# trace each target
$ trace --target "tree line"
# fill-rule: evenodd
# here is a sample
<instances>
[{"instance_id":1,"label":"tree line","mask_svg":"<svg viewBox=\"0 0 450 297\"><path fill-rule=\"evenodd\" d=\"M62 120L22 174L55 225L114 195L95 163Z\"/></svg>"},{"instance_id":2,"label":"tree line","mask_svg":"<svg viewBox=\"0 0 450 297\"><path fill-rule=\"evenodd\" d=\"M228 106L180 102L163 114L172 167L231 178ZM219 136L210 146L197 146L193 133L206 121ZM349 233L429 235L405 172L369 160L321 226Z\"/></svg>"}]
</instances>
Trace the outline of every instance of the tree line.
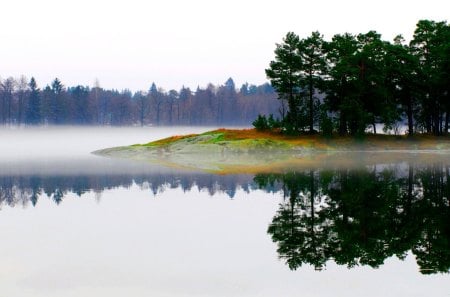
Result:
<instances>
[{"instance_id":1,"label":"tree line","mask_svg":"<svg viewBox=\"0 0 450 297\"><path fill-rule=\"evenodd\" d=\"M293 32L288 32L281 43L276 45L275 58L265 73L276 90L284 108L277 124L285 131L292 134L298 134L303 132L314 133L319 129L325 134L355 135L364 134L369 127L376 134L377 124L383 124L386 129L394 129L404 122L407 126L409 136L418 131L440 135L448 133L450 116L450 26L444 21L419 20L412 39L408 45L400 34L391 42L382 40L380 34L375 31L355 35L348 33L334 35L330 41L324 40L323 36L317 31L302 39ZM259 123L263 128L267 121L266 117L259 117Z\"/></svg>"},{"instance_id":2,"label":"tree line","mask_svg":"<svg viewBox=\"0 0 450 297\"><path fill-rule=\"evenodd\" d=\"M147 92L140 91L133 93L127 89L122 91L102 89L97 81L93 87L81 86L67 87L57 78L40 90L34 77L28 80L24 77L17 79L10 77L0 81L0 124L9 125L158 125L249 125L259 113L266 114L278 112L279 103L274 90L269 83L261 85L250 85L246 83L237 89L231 77L223 85L217 86L210 84L205 88L198 87L194 92L188 88L182 87L180 91L173 90L167 91L157 87L154 82Z\"/></svg>"}]
</instances>

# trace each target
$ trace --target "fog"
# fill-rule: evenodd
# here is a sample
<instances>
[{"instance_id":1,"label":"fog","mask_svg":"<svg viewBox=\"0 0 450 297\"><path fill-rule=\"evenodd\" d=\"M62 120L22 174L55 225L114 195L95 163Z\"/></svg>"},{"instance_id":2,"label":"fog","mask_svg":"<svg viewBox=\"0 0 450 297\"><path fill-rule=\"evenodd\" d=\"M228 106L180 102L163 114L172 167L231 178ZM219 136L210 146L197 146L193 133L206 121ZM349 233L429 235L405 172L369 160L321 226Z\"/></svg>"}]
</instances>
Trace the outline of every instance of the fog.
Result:
<instances>
[{"instance_id":1,"label":"fog","mask_svg":"<svg viewBox=\"0 0 450 297\"><path fill-rule=\"evenodd\" d=\"M28 128L6 127L0 128L0 137L1 141L0 150L0 160L27 160L39 158L52 159L65 158L91 158L90 152L103 148L115 146L120 146L147 142L166 137L190 133L201 133L213 129L210 127L170 127L166 128L144 127L83 127L64 126L60 127L32 127Z\"/></svg>"},{"instance_id":2,"label":"fog","mask_svg":"<svg viewBox=\"0 0 450 297\"><path fill-rule=\"evenodd\" d=\"M114 160L92 155L91 152L103 148L143 143L174 135L179 135L193 133L201 133L215 128L211 127L85 127L61 126L63 127L0 127L0 175L14 175L38 173L43 174L96 174L135 173L162 170L154 165L150 166L145 163L139 163L126 160Z\"/></svg>"}]
</instances>

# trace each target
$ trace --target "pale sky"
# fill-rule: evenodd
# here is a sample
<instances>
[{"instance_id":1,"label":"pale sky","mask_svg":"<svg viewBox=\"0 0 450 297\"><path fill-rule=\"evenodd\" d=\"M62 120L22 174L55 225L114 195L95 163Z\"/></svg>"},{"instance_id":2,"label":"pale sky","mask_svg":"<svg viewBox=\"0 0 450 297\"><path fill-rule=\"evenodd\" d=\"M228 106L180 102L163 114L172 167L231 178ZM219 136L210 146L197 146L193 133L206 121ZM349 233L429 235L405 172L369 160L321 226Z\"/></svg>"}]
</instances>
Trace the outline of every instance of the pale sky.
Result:
<instances>
[{"instance_id":1,"label":"pale sky","mask_svg":"<svg viewBox=\"0 0 450 297\"><path fill-rule=\"evenodd\" d=\"M57 76L67 87L79 84L92 86L96 78L104 88L148 90L152 82L165 89L179 89L183 85L193 88L206 86L209 82L222 85L228 77L232 77L238 86L245 82L260 84L267 81L264 71L274 56L275 43L279 43L288 31L292 31L305 38L313 31L318 30L328 39L336 33L364 33L370 30L377 30L388 41L401 32L407 39L411 38L418 19L448 20L450 15L450 0L409 1L383 0L374 1L350 0L318 0L314 1L274 0L247 1L243 0L212 1L202 0L127 1L73 0L3 0L0 4L0 77L34 76L42 88Z\"/></svg>"}]
</instances>

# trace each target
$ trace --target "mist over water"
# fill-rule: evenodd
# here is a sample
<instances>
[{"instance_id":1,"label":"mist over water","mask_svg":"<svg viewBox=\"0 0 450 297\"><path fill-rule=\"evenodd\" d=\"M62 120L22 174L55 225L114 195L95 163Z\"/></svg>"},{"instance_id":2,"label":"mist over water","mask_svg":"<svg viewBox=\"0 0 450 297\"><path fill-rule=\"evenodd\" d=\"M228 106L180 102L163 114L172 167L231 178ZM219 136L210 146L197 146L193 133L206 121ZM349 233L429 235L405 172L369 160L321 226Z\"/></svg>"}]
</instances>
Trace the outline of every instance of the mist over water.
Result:
<instances>
[{"instance_id":1,"label":"mist over water","mask_svg":"<svg viewBox=\"0 0 450 297\"><path fill-rule=\"evenodd\" d=\"M0 175L28 175L32 174L45 175L56 175L96 174L104 175L167 172L167 168L162 168L154 164L150 165L144 162L133 162L129 160L123 160L104 158L92 154L93 151L110 147L147 143L159 139L175 135L181 135L193 133L201 133L217 128L213 127L86 127L64 126L48 126L44 127L0 127Z\"/></svg>"},{"instance_id":2,"label":"mist over water","mask_svg":"<svg viewBox=\"0 0 450 297\"><path fill-rule=\"evenodd\" d=\"M179 135L191 133L201 133L213 129L212 127L84 127L62 126L44 127L0 127L0 161L17 161L42 159L49 160L79 158L93 158L91 152L99 149L116 146L122 146L140 143L145 143L174 135Z\"/></svg>"}]
</instances>

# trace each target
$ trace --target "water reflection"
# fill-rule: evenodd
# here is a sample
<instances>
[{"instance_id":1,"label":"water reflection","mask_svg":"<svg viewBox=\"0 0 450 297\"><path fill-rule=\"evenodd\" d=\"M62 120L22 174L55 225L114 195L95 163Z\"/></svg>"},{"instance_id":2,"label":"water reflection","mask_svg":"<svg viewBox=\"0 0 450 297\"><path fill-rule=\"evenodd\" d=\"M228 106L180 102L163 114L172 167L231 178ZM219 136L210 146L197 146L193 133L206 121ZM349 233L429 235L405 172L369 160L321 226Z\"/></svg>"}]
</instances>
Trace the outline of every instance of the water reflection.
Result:
<instances>
[{"instance_id":1,"label":"water reflection","mask_svg":"<svg viewBox=\"0 0 450 297\"><path fill-rule=\"evenodd\" d=\"M366 265L378 268L388 258L394 255L401 259L405 258L408 252L412 251L423 274L442 272L450 272L450 184L449 165L439 163L427 166L408 164L401 164L386 166L372 166L355 169L342 168L322 170L309 170L279 174L259 174L254 178L261 188L282 187L285 198L268 228L268 233L277 244L280 258L284 259L289 267L294 270L305 264L313 265L318 270L322 269L329 260L350 267L357 265Z\"/></svg>"},{"instance_id":2,"label":"water reflection","mask_svg":"<svg viewBox=\"0 0 450 297\"><path fill-rule=\"evenodd\" d=\"M25 206L29 204L35 206L44 195L53 200L56 204L60 204L69 193L73 193L81 197L84 193L94 191L99 198L103 191L120 187L129 188L135 184L144 190L149 190L154 196L169 189L181 188L184 191L189 191L196 188L203 191L207 191L212 196L217 193L224 193L233 199L237 190L241 189L247 192L257 188L250 175L212 175L200 173L193 174L164 172L166 173L138 173L116 174L62 175L42 175L38 174L30 175L18 175L8 176L0 175L0 207L6 205L12 207L17 205L21 205Z\"/></svg>"},{"instance_id":3,"label":"water reflection","mask_svg":"<svg viewBox=\"0 0 450 297\"><path fill-rule=\"evenodd\" d=\"M39 165L23 171L18 165L0 171L0 206L34 206L42 199L51 199L57 204L61 204L70 192L82 197L85 192L95 192L98 198L103 191L119 187L127 188L136 185L154 195L169 189L180 188L185 192L195 188L206 191L211 195L224 192L232 199L239 188L248 193L257 189L274 193L281 192L285 196L268 228L268 233L277 245L279 255L291 269L295 270L304 264L310 264L320 271L330 259L338 264L353 267L359 264L379 268L388 257L395 256L403 260L411 250L422 273L427 274L450 271L450 165L446 162L439 162L428 165L413 163L379 164L348 168L344 167L300 169L283 173L269 173L253 175L220 175L186 172L175 170L150 170L148 165L117 166L104 163L96 165L90 161L91 167L84 164L81 171L75 166L66 172L54 164L46 169ZM69 168L70 164L65 163L64 168Z\"/></svg>"}]
</instances>

